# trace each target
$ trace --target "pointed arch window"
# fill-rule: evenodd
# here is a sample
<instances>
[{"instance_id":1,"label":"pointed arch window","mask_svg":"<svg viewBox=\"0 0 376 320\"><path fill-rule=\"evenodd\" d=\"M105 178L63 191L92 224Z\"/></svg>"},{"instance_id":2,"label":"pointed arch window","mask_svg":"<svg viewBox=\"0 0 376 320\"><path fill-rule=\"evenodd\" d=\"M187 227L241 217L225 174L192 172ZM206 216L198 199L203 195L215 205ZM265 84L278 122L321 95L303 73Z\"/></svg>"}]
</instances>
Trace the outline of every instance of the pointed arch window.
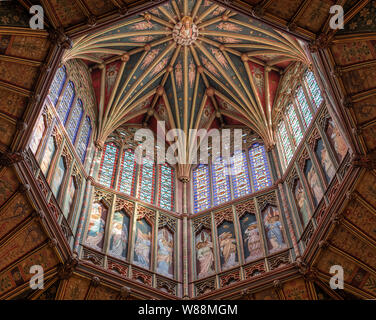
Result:
<instances>
[{"instance_id":1,"label":"pointed arch window","mask_svg":"<svg viewBox=\"0 0 376 320\"><path fill-rule=\"evenodd\" d=\"M65 66L60 67L57 71L50 87L49 93L49 97L55 107L57 103L57 102L65 83L67 75L66 74L66 70Z\"/></svg>"},{"instance_id":2,"label":"pointed arch window","mask_svg":"<svg viewBox=\"0 0 376 320\"><path fill-rule=\"evenodd\" d=\"M316 107L317 108L320 106L323 100L322 94L313 72L308 70L305 74L305 78L304 76L306 86L310 94L310 96Z\"/></svg>"},{"instance_id":3,"label":"pointed arch window","mask_svg":"<svg viewBox=\"0 0 376 320\"><path fill-rule=\"evenodd\" d=\"M303 88L300 86L299 86L296 92L296 99L298 103L299 108L302 115L302 117L306 127L308 127L311 122L313 117L308 104Z\"/></svg>"},{"instance_id":4,"label":"pointed arch window","mask_svg":"<svg viewBox=\"0 0 376 320\"><path fill-rule=\"evenodd\" d=\"M214 204L215 206L228 201L231 199L228 167L226 161L219 156L214 163L213 161L212 168L212 173Z\"/></svg>"},{"instance_id":5,"label":"pointed arch window","mask_svg":"<svg viewBox=\"0 0 376 320\"><path fill-rule=\"evenodd\" d=\"M146 157L142 159L142 166L141 164L140 168L139 189L138 194L139 199L148 203L152 204L154 203L155 183L155 165L154 161Z\"/></svg>"},{"instance_id":6,"label":"pointed arch window","mask_svg":"<svg viewBox=\"0 0 376 320\"><path fill-rule=\"evenodd\" d=\"M71 81L69 81L68 84L63 93L62 99L58 107L58 108L57 112L62 123L65 125L75 96L75 92L74 83Z\"/></svg>"},{"instance_id":7,"label":"pointed arch window","mask_svg":"<svg viewBox=\"0 0 376 320\"><path fill-rule=\"evenodd\" d=\"M258 191L271 185L271 177L266 153L264 144L256 143L251 146L249 150L250 163L254 188L254 191Z\"/></svg>"},{"instance_id":8,"label":"pointed arch window","mask_svg":"<svg viewBox=\"0 0 376 320\"><path fill-rule=\"evenodd\" d=\"M83 106L81 99L77 99L77 101L74 106L72 110L70 119L69 120L66 127L66 130L73 144L74 144L76 139L80 123L83 116L84 111Z\"/></svg>"},{"instance_id":9,"label":"pointed arch window","mask_svg":"<svg viewBox=\"0 0 376 320\"><path fill-rule=\"evenodd\" d=\"M290 161L293 155L292 147L289 139L284 121L281 121L278 126L278 132L281 146L283 155L284 155L285 162L287 165Z\"/></svg>"},{"instance_id":10,"label":"pointed arch window","mask_svg":"<svg viewBox=\"0 0 376 320\"><path fill-rule=\"evenodd\" d=\"M136 166L135 155L132 149L127 149L123 151L123 152L121 160L121 166L119 180L118 191L125 193L125 194L133 196L134 194L134 188L136 172Z\"/></svg>"},{"instance_id":11,"label":"pointed arch window","mask_svg":"<svg viewBox=\"0 0 376 320\"><path fill-rule=\"evenodd\" d=\"M210 188L210 184L209 169L208 165L202 164L198 165L193 172L193 182L194 204L194 209L195 213L202 211L209 208L211 203Z\"/></svg>"},{"instance_id":12,"label":"pointed arch window","mask_svg":"<svg viewBox=\"0 0 376 320\"><path fill-rule=\"evenodd\" d=\"M175 188L174 181L174 169L167 164L159 164L159 171L158 175L159 179L159 194L158 201L159 201L158 205L162 208L168 210L173 210L174 202L174 192Z\"/></svg>"},{"instance_id":13,"label":"pointed arch window","mask_svg":"<svg viewBox=\"0 0 376 320\"><path fill-rule=\"evenodd\" d=\"M237 198L251 193L251 189L246 154L244 151L237 151L233 156L231 160L232 179L233 185L234 197Z\"/></svg>"},{"instance_id":14,"label":"pointed arch window","mask_svg":"<svg viewBox=\"0 0 376 320\"><path fill-rule=\"evenodd\" d=\"M114 182L119 151L119 149L113 142L106 144L104 149L101 163L100 170L99 182L103 185L107 187L112 187L114 186Z\"/></svg>"},{"instance_id":15,"label":"pointed arch window","mask_svg":"<svg viewBox=\"0 0 376 320\"><path fill-rule=\"evenodd\" d=\"M302 130L299 123L298 118L293 105L289 104L286 111L286 117L290 126L293 137L295 141L294 141L296 146L299 145L300 141L302 140L303 136Z\"/></svg>"},{"instance_id":16,"label":"pointed arch window","mask_svg":"<svg viewBox=\"0 0 376 320\"><path fill-rule=\"evenodd\" d=\"M86 155L87 149L90 139L90 137L92 129L90 117L86 117L85 121L82 127L81 132L76 149L77 152L82 162L83 163L84 163Z\"/></svg>"}]
</instances>

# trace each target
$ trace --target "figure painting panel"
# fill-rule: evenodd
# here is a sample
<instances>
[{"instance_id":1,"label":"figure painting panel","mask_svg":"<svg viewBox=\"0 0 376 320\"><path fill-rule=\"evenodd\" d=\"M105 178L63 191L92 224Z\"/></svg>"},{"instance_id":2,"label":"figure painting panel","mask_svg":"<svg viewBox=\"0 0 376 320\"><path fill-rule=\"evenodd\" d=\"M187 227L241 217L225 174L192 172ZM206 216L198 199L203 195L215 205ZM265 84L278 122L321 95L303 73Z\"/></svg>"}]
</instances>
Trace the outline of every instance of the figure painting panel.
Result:
<instances>
[{"instance_id":1,"label":"figure painting panel","mask_svg":"<svg viewBox=\"0 0 376 320\"><path fill-rule=\"evenodd\" d=\"M235 232L233 223L225 221L218 228L218 241L220 249L220 257L222 270L228 269L238 265L238 260L236 240Z\"/></svg>"},{"instance_id":2,"label":"figure painting panel","mask_svg":"<svg viewBox=\"0 0 376 320\"><path fill-rule=\"evenodd\" d=\"M173 235L167 228L163 228L158 231L158 243L157 266L157 272L165 276L173 278L173 262L174 246Z\"/></svg>"},{"instance_id":3,"label":"figure painting panel","mask_svg":"<svg viewBox=\"0 0 376 320\"><path fill-rule=\"evenodd\" d=\"M209 230L204 229L195 236L196 257L196 261L197 277L202 278L209 276L215 272L214 267L214 257L213 244L211 234Z\"/></svg>"},{"instance_id":4,"label":"figure painting panel","mask_svg":"<svg viewBox=\"0 0 376 320\"><path fill-rule=\"evenodd\" d=\"M323 192L322 188L320 184L319 177L316 172L314 168L313 167L312 162L310 159L306 161L305 169L305 173L307 181L311 189L313 196L315 204L316 205L319 203L323 196Z\"/></svg>"},{"instance_id":5,"label":"figure painting panel","mask_svg":"<svg viewBox=\"0 0 376 320\"><path fill-rule=\"evenodd\" d=\"M328 182L330 182L334 176L336 171L332 161L331 160L328 152L326 147L324 145L322 139L318 139L316 147L315 152L324 171L327 181Z\"/></svg>"},{"instance_id":6,"label":"figure painting panel","mask_svg":"<svg viewBox=\"0 0 376 320\"><path fill-rule=\"evenodd\" d=\"M65 200L63 213L66 218L70 217L69 216L69 213L73 211L75 195L77 190L75 182L74 177L71 177L71 179L67 195Z\"/></svg>"},{"instance_id":7,"label":"figure painting panel","mask_svg":"<svg viewBox=\"0 0 376 320\"><path fill-rule=\"evenodd\" d=\"M101 203L94 203L92 206L87 236L86 243L93 248L100 251L103 249L104 239L105 227L108 211L108 209Z\"/></svg>"},{"instance_id":8,"label":"figure painting panel","mask_svg":"<svg viewBox=\"0 0 376 320\"><path fill-rule=\"evenodd\" d=\"M242 235L243 239L244 257L246 263L257 259L263 256L263 253L261 237L257 223L256 216L250 213L245 213L240 220Z\"/></svg>"},{"instance_id":9,"label":"figure painting panel","mask_svg":"<svg viewBox=\"0 0 376 320\"><path fill-rule=\"evenodd\" d=\"M295 182L293 190L293 194L298 213L303 224L303 226L306 226L310 218L308 201L304 191L303 186L300 180L298 178Z\"/></svg>"},{"instance_id":10,"label":"figure painting panel","mask_svg":"<svg viewBox=\"0 0 376 320\"><path fill-rule=\"evenodd\" d=\"M151 251L152 231L151 226L147 223L145 219L137 221L136 234L135 246L134 259L135 264L142 267L146 269L150 268L151 255Z\"/></svg>"},{"instance_id":11,"label":"figure painting panel","mask_svg":"<svg viewBox=\"0 0 376 320\"><path fill-rule=\"evenodd\" d=\"M130 220L129 216L122 211L118 211L114 213L112 225L110 241L109 248L109 252L110 254L120 258L126 258L128 247L129 226Z\"/></svg>"},{"instance_id":12,"label":"figure painting panel","mask_svg":"<svg viewBox=\"0 0 376 320\"><path fill-rule=\"evenodd\" d=\"M66 170L65 162L63 157L60 157L60 158L56 167L54 176L52 181L51 188L52 192L56 198L58 197L59 193L64 177Z\"/></svg>"},{"instance_id":13,"label":"figure painting panel","mask_svg":"<svg viewBox=\"0 0 376 320\"><path fill-rule=\"evenodd\" d=\"M284 235L283 226L281 220L282 219L279 211L277 207L272 206L268 206L267 208L262 211L262 215L263 219L266 236L267 238L269 254L271 254L282 250L287 247L286 242Z\"/></svg>"},{"instance_id":14,"label":"figure painting panel","mask_svg":"<svg viewBox=\"0 0 376 320\"><path fill-rule=\"evenodd\" d=\"M40 166L42 173L46 176L50 166L51 162L56 150L56 146L55 143L53 136L50 136L48 140L45 152Z\"/></svg>"},{"instance_id":15,"label":"figure painting panel","mask_svg":"<svg viewBox=\"0 0 376 320\"><path fill-rule=\"evenodd\" d=\"M347 145L345 141L341 135L338 128L332 119L329 119L327 126L326 132L329 139L332 145L332 146L336 152L339 160L342 161L346 154L348 149Z\"/></svg>"},{"instance_id":16,"label":"figure painting panel","mask_svg":"<svg viewBox=\"0 0 376 320\"><path fill-rule=\"evenodd\" d=\"M40 117L36 126L34 130L30 144L30 148L34 155L35 155L37 151L42 139L46 128L45 123L43 116L40 116Z\"/></svg>"}]
</instances>

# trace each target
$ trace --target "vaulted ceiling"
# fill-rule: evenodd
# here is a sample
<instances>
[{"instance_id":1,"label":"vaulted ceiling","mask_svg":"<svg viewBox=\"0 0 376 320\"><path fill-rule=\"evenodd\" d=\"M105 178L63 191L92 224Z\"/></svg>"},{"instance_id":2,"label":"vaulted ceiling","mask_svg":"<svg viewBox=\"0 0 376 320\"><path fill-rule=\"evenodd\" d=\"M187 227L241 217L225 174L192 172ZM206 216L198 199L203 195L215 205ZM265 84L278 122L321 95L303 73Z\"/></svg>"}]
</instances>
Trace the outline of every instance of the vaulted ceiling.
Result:
<instances>
[{"instance_id":1,"label":"vaulted ceiling","mask_svg":"<svg viewBox=\"0 0 376 320\"><path fill-rule=\"evenodd\" d=\"M228 124L237 124L249 127L261 136L267 144L272 144L272 110L282 72L293 62L309 63L303 50L295 38L249 17L236 13L210 1L192 0L172 0L167 3L125 20L97 32L82 36L74 41L73 48L65 53L63 61L76 58L83 59L92 69L93 82L97 97L99 118L98 123L98 140L103 143L111 132L124 123L149 123L156 120L165 120L167 129L176 128L184 130L216 127Z\"/></svg>"}]
</instances>

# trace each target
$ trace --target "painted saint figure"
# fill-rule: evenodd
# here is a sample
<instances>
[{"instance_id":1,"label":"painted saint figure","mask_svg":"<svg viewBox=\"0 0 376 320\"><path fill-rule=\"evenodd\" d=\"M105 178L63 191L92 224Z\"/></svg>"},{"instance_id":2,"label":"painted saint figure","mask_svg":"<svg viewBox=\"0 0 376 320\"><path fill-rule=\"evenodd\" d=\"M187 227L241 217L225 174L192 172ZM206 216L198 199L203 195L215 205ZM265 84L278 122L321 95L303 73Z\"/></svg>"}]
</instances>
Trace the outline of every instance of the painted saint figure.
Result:
<instances>
[{"instance_id":1,"label":"painted saint figure","mask_svg":"<svg viewBox=\"0 0 376 320\"><path fill-rule=\"evenodd\" d=\"M304 192L303 187L299 180L297 180L295 188L294 196L299 213L303 221L304 227L308 222L309 218L309 210L308 203L305 196Z\"/></svg>"},{"instance_id":2,"label":"painted saint figure","mask_svg":"<svg viewBox=\"0 0 376 320\"><path fill-rule=\"evenodd\" d=\"M323 192L321 187L320 185L319 178L315 171L314 170L313 166L311 165L307 175L307 179L313 192L314 196L316 200L316 203L319 203L323 196Z\"/></svg>"},{"instance_id":3,"label":"painted saint figure","mask_svg":"<svg viewBox=\"0 0 376 320\"><path fill-rule=\"evenodd\" d=\"M126 253L128 238L128 229L127 225L129 222L128 217L120 212L115 212L114 216L114 220L112 228L112 232L111 236L110 243L109 253L115 256L124 258L126 257Z\"/></svg>"},{"instance_id":4,"label":"painted saint figure","mask_svg":"<svg viewBox=\"0 0 376 320\"><path fill-rule=\"evenodd\" d=\"M198 278L206 277L214 272L214 262L213 243L211 242L210 235L203 230L197 238L196 236L196 250L197 260Z\"/></svg>"},{"instance_id":5,"label":"painted saint figure","mask_svg":"<svg viewBox=\"0 0 376 320\"><path fill-rule=\"evenodd\" d=\"M267 207L264 217L264 223L267 235L269 242L269 252L272 253L280 250L285 247L285 243L282 229L282 225L280 221L279 214L278 210L272 207Z\"/></svg>"},{"instance_id":6,"label":"painted saint figure","mask_svg":"<svg viewBox=\"0 0 376 320\"><path fill-rule=\"evenodd\" d=\"M136 257L135 263L142 267L147 268L147 270L150 266L150 257L151 237L151 233L149 229L145 232L142 231L141 228L137 228L136 240L135 245L135 259ZM140 224L143 221L139 221Z\"/></svg>"},{"instance_id":7,"label":"painted saint figure","mask_svg":"<svg viewBox=\"0 0 376 320\"><path fill-rule=\"evenodd\" d=\"M348 148L346 143L339 131L339 130L331 118L328 122L328 126L327 131L332 143L335 150L340 160L342 160L346 154Z\"/></svg>"},{"instance_id":8,"label":"painted saint figure","mask_svg":"<svg viewBox=\"0 0 376 320\"><path fill-rule=\"evenodd\" d=\"M256 222L252 222L244 232L244 233L247 237L244 240L247 244L248 249L249 253L248 257L246 257L246 262L256 259L262 256L263 255L260 236Z\"/></svg>"},{"instance_id":9,"label":"painted saint figure","mask_svg":"<svg viewBox=\"0 0 376 320\"><path fill-rule=\"evenodd\" d=\"M222 233L219 237L220 248L221 254L224 260L224 264L222 266L223 269L227 269L232 267L236 265L237 264L236 259L236 241L231 232L226 232Z\"/></svg>"},{"instance_id":10,"label":"painted saint figure","mask_svg":"<svg viewBox=\"0 0 376 320\"><path fill-rule=\"evenodd\" d=\"M157 272L168 277L173 277L172 265L173 263L173 238L170 232L165 229L161 229L158 233L158 245L157 268Z\"/></svg>"},{"instance_id":11,"label":"painted saint figure","mask_svg":"<svg viewBox=\"0 0 376 320\"><path fill-rule=\"evenodd\" d=\"M99 203L93 204L92 212L90 217L86 243L93 248L101 251L103 247L104 234L105 224L105 219L107 214L107 210Z\"/></svg>"}]
</instances>

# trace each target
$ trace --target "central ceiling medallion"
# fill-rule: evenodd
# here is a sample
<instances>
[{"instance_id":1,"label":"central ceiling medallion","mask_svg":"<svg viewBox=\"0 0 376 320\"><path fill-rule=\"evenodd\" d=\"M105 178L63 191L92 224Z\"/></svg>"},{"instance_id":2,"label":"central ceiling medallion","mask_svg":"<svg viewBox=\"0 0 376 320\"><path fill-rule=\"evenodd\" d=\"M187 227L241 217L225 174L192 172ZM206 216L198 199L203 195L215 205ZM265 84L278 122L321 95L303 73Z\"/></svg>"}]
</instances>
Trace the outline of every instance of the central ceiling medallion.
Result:
<instances>
[{"instance_id":1,"label":"central ceiling medallion","mask_svg":"<svg viewBox=\"0 0 376 320\"><path fill-rule=\"evenodd\" d=\"M196 25L193 21L192 17L188 16L184 16L181 21L176 24L172 32L173 38L179 45L182 45L187 46L192 44L198 37L198 29Z\"/></svg>"}]
</instances>

